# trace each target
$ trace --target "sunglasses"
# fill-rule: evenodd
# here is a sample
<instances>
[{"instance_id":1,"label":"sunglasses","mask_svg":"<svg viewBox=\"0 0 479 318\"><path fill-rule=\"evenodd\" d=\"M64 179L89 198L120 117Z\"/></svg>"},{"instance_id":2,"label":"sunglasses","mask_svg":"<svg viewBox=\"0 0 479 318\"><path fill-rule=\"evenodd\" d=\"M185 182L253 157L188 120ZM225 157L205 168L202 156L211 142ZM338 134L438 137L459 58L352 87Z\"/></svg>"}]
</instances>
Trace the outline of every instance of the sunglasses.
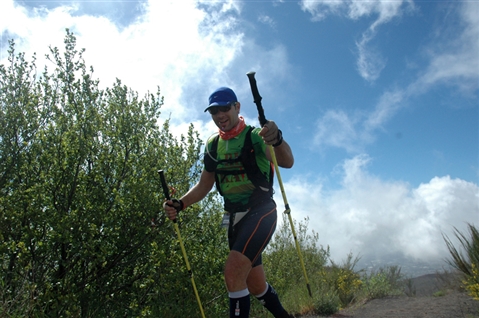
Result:
<instances>
[{"instance_id":1,"label":"sunglasses","mask_svg":"<svg viewBox=\"0 0 479 318\"><path fill-rule=\"evenodd\" d=\"M224 106L215 106L208 108L208 110L211 115L215 115L219 112L229 112L232 106L236 104L234 103L229 104Z\"/></svg>"}]
</instances>

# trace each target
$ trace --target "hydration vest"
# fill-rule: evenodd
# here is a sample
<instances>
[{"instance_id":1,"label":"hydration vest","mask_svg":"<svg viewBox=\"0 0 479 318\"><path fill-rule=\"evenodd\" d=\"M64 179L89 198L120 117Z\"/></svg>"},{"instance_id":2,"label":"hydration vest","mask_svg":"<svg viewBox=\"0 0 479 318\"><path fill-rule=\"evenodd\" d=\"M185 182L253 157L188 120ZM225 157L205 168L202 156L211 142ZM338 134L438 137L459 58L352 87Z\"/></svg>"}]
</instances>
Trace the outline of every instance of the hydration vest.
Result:
<instances>
[{"instance_id":1,"label":"hydration vest","mask_svg":"<svg viewBox=\"0 0 479 318\"><path fill-rule=\"evenodd\" d=\"M271 164L270 169L269 178L263 174L257 164L255 150L252 143L251 133L254 127L249 127L246 133L243 147L238 157L231 159L217 159L217 151L219 135L215 136L211 144L211 148L204 158L206 170L215 172L215 181L217 190L224 198L224 206L225 210L231 213L236 212L245 211L258 204L272 199L273 193L273 186L274 174ZM244 204L236 202L232 202L223 195L220 184L228 175L237 175L245 173L255 188L249 199L248 203ZM244 169L225 169L217 168L218 164L233 164L239 161Z\"/></svg>"}]
</instances>

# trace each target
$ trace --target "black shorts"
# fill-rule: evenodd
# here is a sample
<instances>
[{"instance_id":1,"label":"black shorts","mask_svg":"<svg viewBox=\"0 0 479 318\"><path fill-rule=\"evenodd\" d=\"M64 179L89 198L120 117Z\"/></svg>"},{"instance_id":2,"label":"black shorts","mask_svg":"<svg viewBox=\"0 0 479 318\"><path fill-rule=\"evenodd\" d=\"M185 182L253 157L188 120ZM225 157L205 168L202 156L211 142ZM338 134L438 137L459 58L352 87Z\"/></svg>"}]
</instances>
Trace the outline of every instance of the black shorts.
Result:
<instances>
[{"instance_id":1,"label":"black shorts","mask_svg":"<svg viewBox=\"0 0 479 318\"><path fill-rule=\"evenodd\" d=\"M239 252L248 257L252 263L252 267L254 267L262 264L261 254L269 242L276 228L277 220L276 204L273 200L264 204L261 204L253 208L234 226L230 226L228 230L228 240L230 250L234 250Z\"/></svg>"}]
</instances>

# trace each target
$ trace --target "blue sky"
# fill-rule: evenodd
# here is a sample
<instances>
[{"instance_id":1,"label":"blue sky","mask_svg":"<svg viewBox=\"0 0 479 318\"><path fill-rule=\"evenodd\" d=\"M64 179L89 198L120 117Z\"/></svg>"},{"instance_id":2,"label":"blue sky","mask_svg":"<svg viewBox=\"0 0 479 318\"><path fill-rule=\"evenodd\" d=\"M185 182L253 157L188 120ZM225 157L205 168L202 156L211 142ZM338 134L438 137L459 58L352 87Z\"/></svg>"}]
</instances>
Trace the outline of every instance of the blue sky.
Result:
<instances>
[{"instance_id":1,"label":"blue sky","mask_svg":"<svg viewBox=\"0 0 479 318\"><path fill-rule=\"evenodd\" d=\"M248 123L258 125L246 72L255 71L267 118L276 121L295 154L295 167L281 172L294 219L309 218L309 228L319 233L321 244L330 246L333 259L340 262L349 252L369 258L399 258L433 263L448 256L441 233L452 236L451 228L465 229L466 221L477 224L479 213L479 1L356 1L352 0L318 1L24 1L3 0L0 4L0 61L5 64L9 39L15 39L18 51L26 52L27 57L36 52L39 66L46 63L43 57L50 45L61 48L66 28L70 28L77 36L78 46L86 48L85 57L104 87L111 86L116 78L142 94L160 87L165 98L163 113L171 117L175 134L185 133L192 122L205 140L216 129L207 114L203 113L209 93L218 86L231 86L242 103L242 112ZM280 194L277 200L282 210Z\"/></svg>"}]
</instances>

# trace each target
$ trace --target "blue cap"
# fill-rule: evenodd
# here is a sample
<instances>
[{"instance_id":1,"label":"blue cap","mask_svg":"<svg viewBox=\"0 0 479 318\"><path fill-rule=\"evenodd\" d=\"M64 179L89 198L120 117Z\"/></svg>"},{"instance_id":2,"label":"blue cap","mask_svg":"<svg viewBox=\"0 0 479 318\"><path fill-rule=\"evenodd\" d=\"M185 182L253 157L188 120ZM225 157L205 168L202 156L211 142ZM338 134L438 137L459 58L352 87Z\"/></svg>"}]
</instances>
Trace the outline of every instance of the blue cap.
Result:
<instances>
[{"instance_id":1,"label":"blue cap","mask_svg":"<svg viewBox=\"0 0 479 318\"><path fill-rule=\"evenodd\" d=\"M217 89L210 95L209 100L209 106L205 109L205 113L207 111L209 107L216 106L225 106L237 101L237 98L234 92L230 88L226 87L221 87Z\"/></svg>"}]
</instances>

